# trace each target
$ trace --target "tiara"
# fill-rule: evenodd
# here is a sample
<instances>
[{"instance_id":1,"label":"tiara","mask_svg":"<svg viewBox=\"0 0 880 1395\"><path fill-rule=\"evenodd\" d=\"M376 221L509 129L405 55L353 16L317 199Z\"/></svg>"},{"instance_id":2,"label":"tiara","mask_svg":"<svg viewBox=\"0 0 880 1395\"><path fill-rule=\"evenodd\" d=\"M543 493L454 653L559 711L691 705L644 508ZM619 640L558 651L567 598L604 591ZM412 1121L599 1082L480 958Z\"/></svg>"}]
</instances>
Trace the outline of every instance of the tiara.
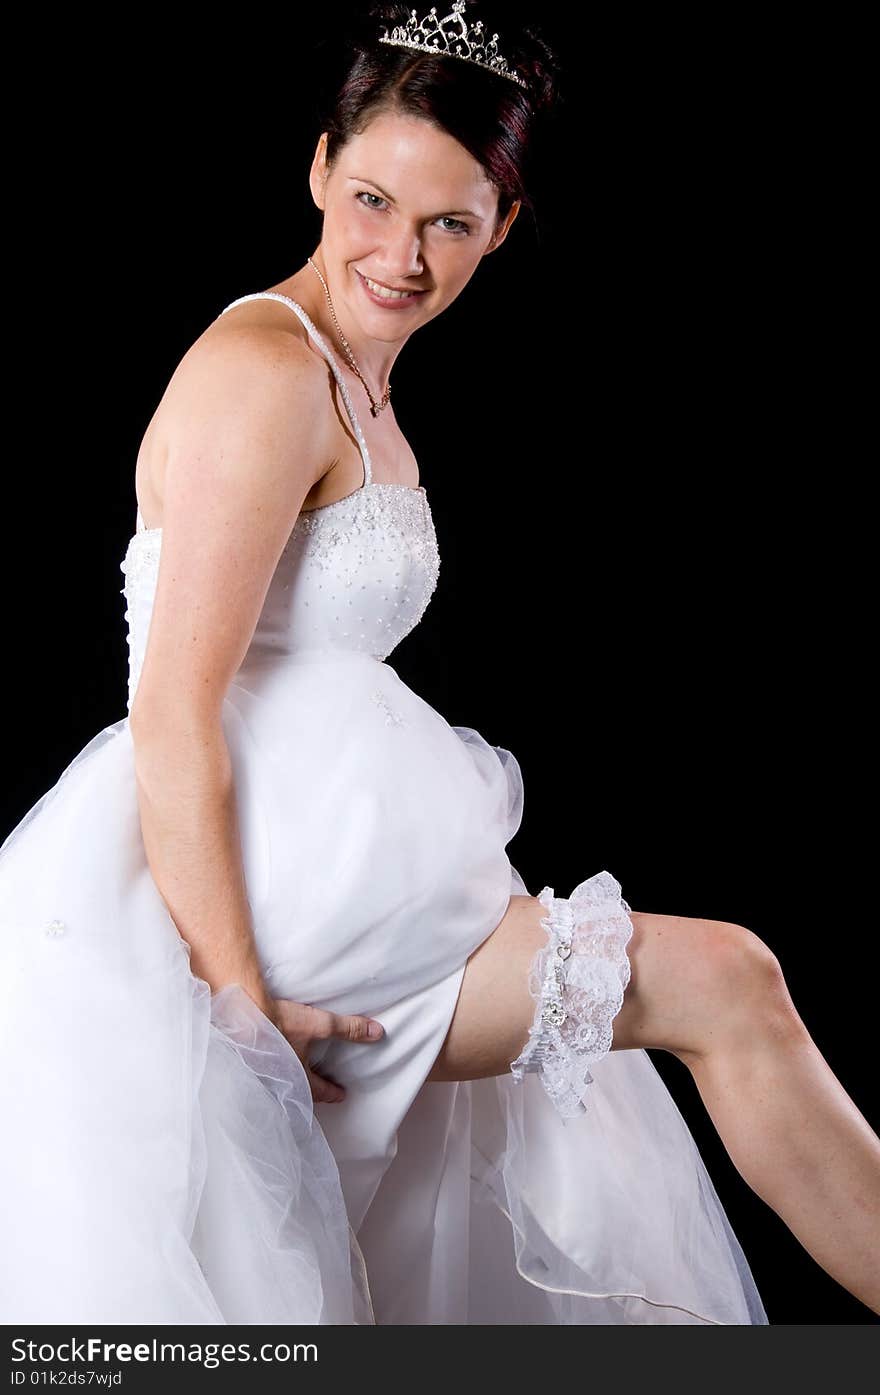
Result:
<instances>
[{"instance_id":1,"label":"tiara","mask_svg":"<svg viewBox=\"0 0 880 1395\"><path fill-rule=\"evenodd\" d=\"M469 27L463 16L466 0L454 0L451 12L438 21L436 6L418 23L416 9L411 11L409 24L394 27L390 36L386 28L378 42L413 49L433 54L454 57L477 64L513 81L528 90L528 83L508 67L507 60L498 53L497 43L499 36L496 32L489 41L483 41L483 24L481 20Z\"/></svg>"}]
</instances>

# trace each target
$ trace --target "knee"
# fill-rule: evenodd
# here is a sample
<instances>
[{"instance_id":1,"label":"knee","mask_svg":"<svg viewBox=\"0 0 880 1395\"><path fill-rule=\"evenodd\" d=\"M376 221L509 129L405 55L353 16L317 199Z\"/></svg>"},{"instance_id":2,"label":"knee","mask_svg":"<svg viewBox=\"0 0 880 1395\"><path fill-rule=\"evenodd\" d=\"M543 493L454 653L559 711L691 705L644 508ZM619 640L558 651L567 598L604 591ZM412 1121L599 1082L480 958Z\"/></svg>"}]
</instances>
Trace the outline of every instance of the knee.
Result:
<instances>
[{"instance_id":1,"label":"knee","mask_svg":"<svg viewBox=\"0 0 880 1395\"><path fill-rule=\"evenodd\" d=\"M722 1032L746 1043L801 1033L805 1030L792 1000L779 959L766 943L750 929L734 923L717 923L707 948L707 965L711 996L720 1009L718 1019Z\"/></svg>"}]
</instances>

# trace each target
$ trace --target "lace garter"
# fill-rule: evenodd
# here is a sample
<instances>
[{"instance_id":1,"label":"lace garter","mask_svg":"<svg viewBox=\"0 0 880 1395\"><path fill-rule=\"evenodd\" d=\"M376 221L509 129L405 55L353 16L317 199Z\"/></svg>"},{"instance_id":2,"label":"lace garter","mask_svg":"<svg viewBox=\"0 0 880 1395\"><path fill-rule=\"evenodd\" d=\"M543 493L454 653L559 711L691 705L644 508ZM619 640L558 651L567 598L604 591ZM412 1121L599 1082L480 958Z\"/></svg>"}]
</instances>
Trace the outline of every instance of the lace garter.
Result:
<instances>
[{"instance_id":1,"label":"lace garter","mask_svg":"<svg viewBox=\"0 0 880 1395\"><path fill-rule=\"evenodd\" d=\"M620 883L605 870L578 885L569 898L555 897L552 887L544 887L538 898L549 913L541 922L549 937L535 955L529 974L529 992L539 1002L526 1045L509 1069L518 1082L526 1072L537 1072L546 1092L564 1119L587 1112L582 1097L593 1078L588 1067L608 1054L612 1044L612 1021L621 1007L631 968L626 947L633 933L629 904L622 898Z\"/></svg>"}]
</instances>

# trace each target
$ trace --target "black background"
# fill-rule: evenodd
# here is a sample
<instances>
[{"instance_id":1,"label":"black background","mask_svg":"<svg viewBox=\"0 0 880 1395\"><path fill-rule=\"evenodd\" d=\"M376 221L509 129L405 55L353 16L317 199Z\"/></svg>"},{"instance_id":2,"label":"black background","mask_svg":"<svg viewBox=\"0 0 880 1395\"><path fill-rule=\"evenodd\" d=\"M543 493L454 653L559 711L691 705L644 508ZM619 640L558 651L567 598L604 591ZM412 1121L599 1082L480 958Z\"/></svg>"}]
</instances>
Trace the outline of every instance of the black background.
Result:
<instances>
[{"instance_id":1,"label":"black background","mask_svg":"<svg viewBox=\"0 0 880 1395\"><path fill-rule=\"evenodd\" d=\"M565 113L548 144L535 190L537 226L524 213L454 306L412 339L394 367L394 411L418 458L435 517L442 559L439 585L424 620L389 661L446 718L516 752L525 780L524 824L508 851L533 894L549 883L560 895L607 867L634 909L735 921L757 932L778 954L804 1022L851 1097L877 1128L875 935L866 825L871 813L865 595L870 555L859 415L866 384L860 304L866 259L849 135L829 88L833 58L806 47L808 35L719 18L575 18L559 0L543 0L539 18L567 68ZM7 733L1 836L5 836L93 734L125 715L127 653L119 565L135 523L134 462L143 432L182 353L233 297L273 284L300 267L321 236L306 177L318 135L315 74L333 74L335 33L350 4L320 13L250 11L185 36L173 11L141 11L114 40L80 15L31 61L26 108L10 145L15 229L22 236L5 297L12 352L4 569ZM668 1054L651 1053L687 1119L753 1270L772 1323L873 1323L873 1315L828 1277L736 1173L683 1066Z\"/></svg>"}]
</instances>

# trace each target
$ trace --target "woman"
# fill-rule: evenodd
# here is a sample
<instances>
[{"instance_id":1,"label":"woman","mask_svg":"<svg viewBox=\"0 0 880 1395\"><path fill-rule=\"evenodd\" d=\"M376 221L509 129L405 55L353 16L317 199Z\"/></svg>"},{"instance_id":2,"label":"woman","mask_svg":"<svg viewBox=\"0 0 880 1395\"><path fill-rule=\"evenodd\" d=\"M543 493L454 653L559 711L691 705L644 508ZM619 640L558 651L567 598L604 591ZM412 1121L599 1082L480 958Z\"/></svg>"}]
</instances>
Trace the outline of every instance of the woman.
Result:
<instances>
[{"instance_id":1,"label":"woman","mask_svg":"<svg viewBox=\"0 0 880 1395\"><path fill-rule=\"evenodd\" d=\"M880 1144L806 1034L771 951L744 926L632 911L608 871L589 876L567 897L530 893L504 852L520 823L523 790L517 759L470 728L452 727L400 680L386 659L427 609L440 562L428 498L390 405L390 371L409 335L454 302L487 254L500 249L527 197L522 178L534 118L554 97L554 57L534 33L497 35L458 0L446 18L378 6L314 156L309 185L324 218L320 245L290 278L228 304L181 361L146 434L136 466L137 529L123 562L130 650L129 715L90 742L0 848L4 1059L0 1106L17 1146L4 1152L3 1321L179 1323L764 1323L767 1314L689 1132L644 1049L667 1049L687 1064L734 1163L825 1269L875 1311Z\"/></svg>"}]
</instances>

